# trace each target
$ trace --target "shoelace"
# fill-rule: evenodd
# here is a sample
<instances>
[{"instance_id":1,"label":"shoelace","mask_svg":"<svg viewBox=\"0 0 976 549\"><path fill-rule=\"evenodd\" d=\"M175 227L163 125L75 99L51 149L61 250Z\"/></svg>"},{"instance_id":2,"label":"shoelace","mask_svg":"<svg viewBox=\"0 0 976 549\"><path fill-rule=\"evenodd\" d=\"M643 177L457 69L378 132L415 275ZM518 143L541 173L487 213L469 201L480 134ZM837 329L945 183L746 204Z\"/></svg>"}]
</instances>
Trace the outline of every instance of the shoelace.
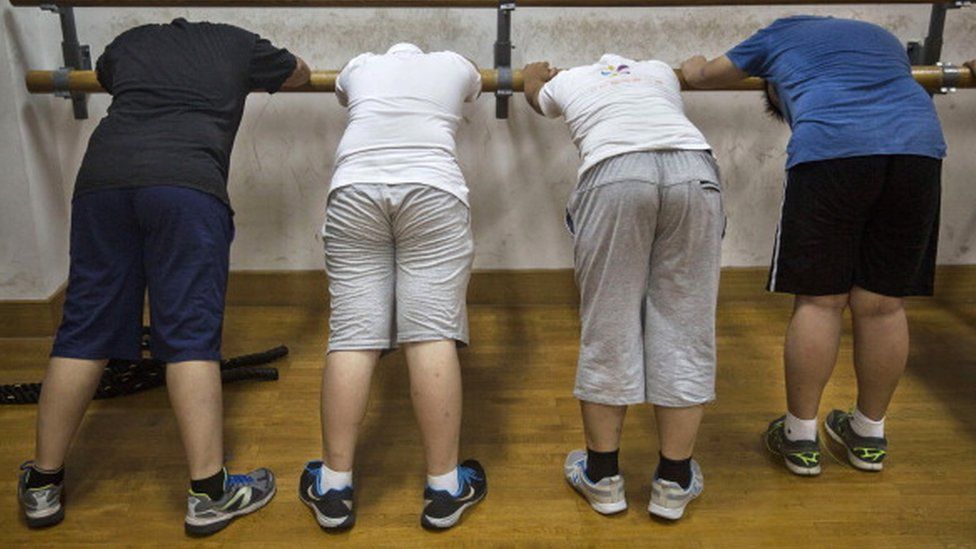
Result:
<instances>
[{"instance_id":1,"label":"shoelace","mask_svg":"<svg viewBox=\"0 0 976 549\"><path fill-rule=\"evenodd\" d=\"M238 486L253 484L255 481L255 479L249 475L244 474L236 475L228 474L226 482L227 488L232 488Z\"/></svg>"},{"instance_id":2,"label":"shoelace","mask_svg":"<svg viewBox=\"0 0 976 549\"><path fill-rule=\"evenodd\" d=\"M481 477L477 474L475 470L467 467L459 466L458 469L458 478L459 486L462 487L469 484L473 481L481 480Z\"/></svg>"}]
</instances>

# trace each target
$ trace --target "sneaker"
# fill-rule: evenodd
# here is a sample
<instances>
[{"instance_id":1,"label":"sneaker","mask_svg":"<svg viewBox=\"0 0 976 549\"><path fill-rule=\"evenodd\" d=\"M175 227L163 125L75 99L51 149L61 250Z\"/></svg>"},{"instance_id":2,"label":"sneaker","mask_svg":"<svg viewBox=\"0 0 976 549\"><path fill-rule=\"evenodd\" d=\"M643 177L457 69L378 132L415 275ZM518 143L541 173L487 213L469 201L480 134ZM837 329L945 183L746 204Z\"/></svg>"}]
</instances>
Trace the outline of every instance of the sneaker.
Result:
<instances>
[{"instance_id":1,"label":"sneaker","mask_svg":"<svg viewBox=\"0 0 976 549\"><path fill-rule=\"evenodd\" d=\"M765 444L770 451L783 457L786 467L795 474L803 476L815 476L821 473L821 455L819 439L813 441L807 440L792 441L787 438L785 432L785 415L770 423L764 436Z\"/></svg>"},{"instance_id":2,"label":"sneaker","mask_svg":"<svg viewBox=\"0 0 976 549\"><path fill-rule=\"evenodd\" d=\"M564 474L568 483L589 502L590 506L600 514L607 515L623 512L627 509L624 480L620 474L602 479L594 484L586 475L587 451L578 449L568 453L564 466Z\"/></svg>"},{"instance_id":3,"label":"sneaker","mask_svg":"<svg viewBox=\"0 0 976 549\"><path fill-rule=\"evenodd\" d=\"M465 510L478 503L487 495L487 482L485 473L480 463L474 460L467 460L458 466L459 490L458 494L452 494L446 491L434 491L428 486L424 491L425 505L421 519L421 524L424 528L433 529L446 529L455 525L460 519Z\"/></svg>"},{"instance_id":4,"label":"sneaker","mask_svg":"<svg viewBox=\"0 0 976 549\"><path fill-rule=\"evenodd\" d=\"M215 502L207 495L190 491L188 497L188 508L185 520L185 530L188 535L205 536L218 532L230 524L237 517L252 513L264 506L272 499L276 492L276 484L274 474L268 469L260 468L243 475L226 475L224 496Z\"/></svg>"},{"instance_id":5,"label":"sneaker","mask_svg":"<svg viewBox=\"0 0 976 549\"><path fill-rule=\"evenodd\" d=\"M703 492L703 475L697 461L691 460L692 479L689 487L685 489L675 482L659 478L656 471L652 485L652 491L648 510L650 514L670 520L678 520L683 516L686 506Z\"/></svg>"},{"instance_id":6,"label":"sneaker","mask_svg":"<svg viewBox=\"0 0 976 549\"><path fill-rule=\"evenodd\" d=\"M887 443L886 438L870 437L863 437L854 432L850 424L852 414L839 410L833 410L827 416L824 422L825 429L832 439L846 447L848 460L855 468L866 471L879 471L883 469L883 462L887 454Z\"/></svg>"},{"instance_id":7,"label":"sneaker","mask_svg":"<svg viewBox=\"0 0 976 549\"><path fill-rule=\"evenodd\" d=\"M37 488L28 488L27 482L33 462L28 461L21 465L22 472L18 483L18 498L24 512L28 528L41 528L58 524L64 519L64 510L61 499L62 497L63 483L57 484L51 484Z\"/></svg>"},{"instance_id":8,"label":"sneaker","mask_svg":"<svg viewBox=\"0 0 976 549\"><path fill-rule=\"evenodd\" d=\"M323 462L319 461L308 461L301 475L298 495L301 501L311 509L320 527L327 530L342 530L351 528L355 523L355 514L353 508L354 493L352 485L339 490L333 489L327 490L324 494L320 493L320 479Z\"/></svg>"}]
</instances>

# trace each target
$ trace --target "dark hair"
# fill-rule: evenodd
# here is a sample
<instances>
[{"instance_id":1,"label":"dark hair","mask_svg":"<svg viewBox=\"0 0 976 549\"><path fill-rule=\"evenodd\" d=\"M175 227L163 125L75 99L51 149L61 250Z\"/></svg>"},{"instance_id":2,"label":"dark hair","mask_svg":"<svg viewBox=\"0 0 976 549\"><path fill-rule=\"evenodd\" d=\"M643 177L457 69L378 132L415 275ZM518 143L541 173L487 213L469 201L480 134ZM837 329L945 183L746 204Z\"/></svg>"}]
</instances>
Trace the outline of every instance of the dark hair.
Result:
<instances>
[{"instance_id":1,"label":"dark hair","mask_svg":"<svg viewBox=\"0 0 976 549\"><path fill-rule=\"evenodd\" d=\"M774 86L769 80L764 80L764 96L766 113L780 122L786 123L787 121L784 114L781 109L779 98Z\"/></svg>"}]
</instances>

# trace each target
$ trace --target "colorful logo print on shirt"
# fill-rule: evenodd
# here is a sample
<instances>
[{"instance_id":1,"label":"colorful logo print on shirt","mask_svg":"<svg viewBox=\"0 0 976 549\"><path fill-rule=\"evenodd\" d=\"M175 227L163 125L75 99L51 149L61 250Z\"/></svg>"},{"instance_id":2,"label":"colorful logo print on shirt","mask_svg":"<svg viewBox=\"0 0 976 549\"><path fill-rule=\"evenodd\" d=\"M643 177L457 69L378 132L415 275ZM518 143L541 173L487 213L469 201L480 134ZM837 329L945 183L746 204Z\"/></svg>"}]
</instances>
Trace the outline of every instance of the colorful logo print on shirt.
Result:
<instances>
[{"instance_id":1,"label":"colorful logo print on shirt","mask_svg":"<svg viewBox=\"0 0 976 549\"><path fill-rule=\"evenodd\" d=\"M622 64L620 65L609 65L602 69L600 75L608 77L613 77L621 75L630 75L630 69L628 65Z\"/></svg>"}]
</instances>

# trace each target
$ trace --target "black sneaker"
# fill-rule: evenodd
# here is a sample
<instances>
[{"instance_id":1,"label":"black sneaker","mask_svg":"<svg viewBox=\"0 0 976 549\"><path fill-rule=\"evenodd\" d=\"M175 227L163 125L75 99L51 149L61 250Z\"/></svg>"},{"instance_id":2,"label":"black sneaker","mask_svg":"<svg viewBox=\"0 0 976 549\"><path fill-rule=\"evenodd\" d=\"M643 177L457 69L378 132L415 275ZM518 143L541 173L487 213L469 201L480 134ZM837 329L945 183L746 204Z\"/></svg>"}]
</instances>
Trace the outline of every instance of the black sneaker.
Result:
<instances>
[{"instance_id":1,"label":"black sneaker","mask_svg":"<svg viewBox=\"0 0 976 549\"><path fill-rule=\"evenodd\" d=\"M831 438L846 447L848 460L855 468L866 471L879 471L883 469L883 462L887 454L887 442L885 438L871 437L863 437L854 432L850 424L852 414L839 410L833 410L827 416L824 422L825 429Z\"/></svg>"},{"instance_id":2,"label":"black sneaker","mask_svg":"<svg viewBox=\"0 0 976 549\"><path fill-rule=\"evenodd\" d=\"M449 528L457 524L465 510L481 501L487 493L487 484L485 472L479 462L472 460L467 460L458 466L459 488L459 493L455 495L445 491L434 491L428 486L424 491L425 505L421 519L421 524L424 528L440 530Z\"/></svg>"},{"instance_id":3,"label":"black sneaker","mask_svg":"<svg viewBox=\"0 0 976 549\"><path fill-rule=\"evenodd\" d=\"M266 505L276 493L276 484L274 475L267 469L261 468L252 471L245 475L225 475L224 494L219 500L213 500L206 494L201 494L190 491L188 495L188 508L185 520L185 531L188 535L199 536L206 536L220 531L238 517L255 512Z\"/></svg>"},{"instance_id":4,"label":"black sneaker","mask_svg":"<svg viewBox=\"0 0 976 549\"><path fill-rule=\"evenodd\" d=\"M332 489L323 494L319 493L319 482L323 461L308 461L301 475L298 495L302 502L306 504L313 512L318 523L323 529L339 531L351 528L355 523L355 513L353 507L354 492L351 486L338 490Z\"/></svg>"},{"instance_id":5,"label":"black sneaker","mask_svg":"<svg viewBox=\"0 0 976 549\"><path fill-rule=\"evenodd\" d=\"M36 488L28 488L28 477L32 469L32 462L27 462L21 465L21 473L18 484L18 498L25 516L28 528L41 528L56 525L64 519L64 508L62 504L62 497L63 483L51 484Z\"/></svg>"},{"instance_id":6,"label":"black sneaker","mask_svg":"<svg viewBox=\"0 0 976 549\"><path fill-rule=\"evenodd\" d=\"M815 476L821 474L821 455L819 439L813 441L807 440L792 441L787 438L785 432L785 415L770 423L764 436L765 444L770 451L783 457L786 467L795 474L803 476Z\"/></svg>"}]
</instances>

